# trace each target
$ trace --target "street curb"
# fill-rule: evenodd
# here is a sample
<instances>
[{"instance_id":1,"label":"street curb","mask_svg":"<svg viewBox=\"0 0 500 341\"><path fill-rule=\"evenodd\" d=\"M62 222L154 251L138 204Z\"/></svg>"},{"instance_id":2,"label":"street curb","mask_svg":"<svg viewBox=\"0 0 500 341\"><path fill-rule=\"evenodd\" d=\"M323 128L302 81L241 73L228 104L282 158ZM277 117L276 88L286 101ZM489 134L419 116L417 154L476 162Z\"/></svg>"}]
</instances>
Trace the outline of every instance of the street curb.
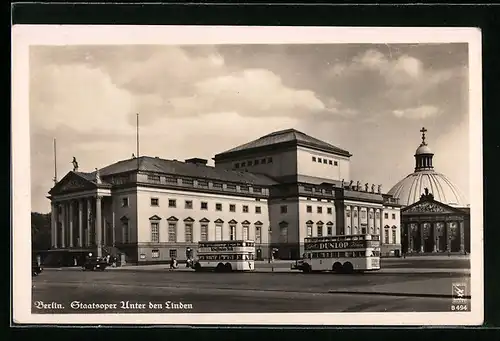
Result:
<instances>
[{"instance_id":1,"label":"street curb","mask_svg":"<svg viewBox=\"0 0 500 341\"><path fill-rule=\"evenodd\" d=\"M453 295L447 294L428 294L424 293L420 294L418 293L406 293L384 292L380 292L358 291L343 291L331 290L327 293L336 294L361 295L371 295L384 296L407 297L415 297L438 298L454 298ZM467 299L471 299L471 295L466 295L462 298Z\"/></svg>"}]
</instances>

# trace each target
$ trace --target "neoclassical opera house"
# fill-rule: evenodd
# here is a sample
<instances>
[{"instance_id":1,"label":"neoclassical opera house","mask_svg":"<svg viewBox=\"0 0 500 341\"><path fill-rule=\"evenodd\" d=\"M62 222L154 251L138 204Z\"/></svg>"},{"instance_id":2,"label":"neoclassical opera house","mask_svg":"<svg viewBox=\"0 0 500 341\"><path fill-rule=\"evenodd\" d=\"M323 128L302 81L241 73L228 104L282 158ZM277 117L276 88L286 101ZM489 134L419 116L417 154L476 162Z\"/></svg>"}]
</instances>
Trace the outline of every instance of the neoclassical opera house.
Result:
<instances>
[{"instance_id":1,"label":"neoclassical opera house","mask_svg":"<svg viewBox=\"0 0 500 341\"><path fill-rule=\"evenodd\" d=\"M401 213L401 226L402 252L407 253L470 252L470 210L461 191L449 178L435 170L433 166L433 153L425 140L426 128L421 128L422 140L415 153L415 167L414 172L410 174L397 183L388 193L399 201L402 206Z\"/></svg>"}]
</instances>

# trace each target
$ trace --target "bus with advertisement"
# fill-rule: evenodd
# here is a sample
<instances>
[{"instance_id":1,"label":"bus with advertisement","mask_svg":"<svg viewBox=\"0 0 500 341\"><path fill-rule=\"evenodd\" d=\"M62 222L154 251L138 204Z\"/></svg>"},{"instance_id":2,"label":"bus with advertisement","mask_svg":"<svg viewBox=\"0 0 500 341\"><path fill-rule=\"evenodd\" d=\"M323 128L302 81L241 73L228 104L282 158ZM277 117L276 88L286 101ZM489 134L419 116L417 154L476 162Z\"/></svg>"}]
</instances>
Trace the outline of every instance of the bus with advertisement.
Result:
<instances>
[{"instance_id":1,"label":"bus with advertisement","mask_svg":"<svg viewBox=\"0 0 500 341\"><path fill-rule=\"evenodd\" d=\"M305 273L309 273L315 271L331 271L335 273L347 273L380 270L380 236L376 235L364 234L366 235L344 235L321 237L309 237L304 239L304 251L303 258L292 264L291 268L299 270Z\"/></svg>"},{"instance_id":2,"label":"bus with advertisement","mask_svg":"<svg viewBox=\"0 0 500 341\"><path fill-rule=\"evenodd\" d=\"M192 266L195 271L211 271L220 272L243 271L251 271L255 270L255 258L256 250L254 241L242 240L232 240L230 241L200 241L198 244L197 255L197 259L194 260Z\"/></svg>"}]
</instances>

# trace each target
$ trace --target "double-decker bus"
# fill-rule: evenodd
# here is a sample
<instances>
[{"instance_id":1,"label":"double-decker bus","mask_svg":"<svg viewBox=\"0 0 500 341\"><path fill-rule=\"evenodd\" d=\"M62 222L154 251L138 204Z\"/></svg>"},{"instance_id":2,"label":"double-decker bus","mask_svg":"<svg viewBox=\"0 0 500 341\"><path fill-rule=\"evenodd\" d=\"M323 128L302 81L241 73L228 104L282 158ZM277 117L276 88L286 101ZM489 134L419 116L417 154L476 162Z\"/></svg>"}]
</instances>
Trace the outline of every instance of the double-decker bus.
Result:
<instances>
[{"instance_id":1,"label":"double-decker bus","mask_svg":"<svg viewBox=\"0 0 500 341\"><path fill-rule=\"evenodd\" d=\"M336 273L348 273L375 270L380 270L380 235L343 235L323 237L313 237L305 238L303 259L297 261L292 265L292 269L297 269L307 273L314 271L332 271Z\"/></svg>"},{"instance_id":2,"label":"double-decker bus","mask_svg":"<svg viewBox=\"0 0 500 341\"><path fill-rule=\"evenodd\" d=\"M232 241L204 241L198 243L197 258L193 263L193 268L197 271L213 271L220 272L243 271L254 271L255 253L255 241L237 240Z\"/></svg>"}]
</instances>

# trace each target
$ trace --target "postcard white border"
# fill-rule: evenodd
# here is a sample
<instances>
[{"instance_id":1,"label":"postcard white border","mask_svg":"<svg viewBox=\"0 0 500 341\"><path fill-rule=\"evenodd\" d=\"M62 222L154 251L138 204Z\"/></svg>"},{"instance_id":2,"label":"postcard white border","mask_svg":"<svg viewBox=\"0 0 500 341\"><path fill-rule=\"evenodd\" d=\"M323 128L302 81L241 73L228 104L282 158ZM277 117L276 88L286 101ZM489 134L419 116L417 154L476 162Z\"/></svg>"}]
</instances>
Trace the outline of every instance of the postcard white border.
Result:
<instances>
[{"instance_id":1,"label":"postcard white border","mask_svg":"<svg viewBox=\"0 0 500 341\"><path fill-rule=\"evenodd\" d=\"M323 27L255 27L233 26L118 26L109 25L75 26L63 25L15 25L12 29L12 173L12 233L13 261L12 265L13 289L13 322L21 324L164 324L179 325L185 324L264 325L375 325L413 326L474 325L482 324L484 307L483 242L482 100L481 31L476 28L393 28L345 27L341 28ZM295 313L219 314L32 314L30 261L31 257L31 243L30 236L31 216L29 102L29 45L124 45L169 44L173 45L228 44L337 44L360 43L450 43L469 43L470 177L471 226L471 312L405 313Z\"/></svg>"}]
</instances>

